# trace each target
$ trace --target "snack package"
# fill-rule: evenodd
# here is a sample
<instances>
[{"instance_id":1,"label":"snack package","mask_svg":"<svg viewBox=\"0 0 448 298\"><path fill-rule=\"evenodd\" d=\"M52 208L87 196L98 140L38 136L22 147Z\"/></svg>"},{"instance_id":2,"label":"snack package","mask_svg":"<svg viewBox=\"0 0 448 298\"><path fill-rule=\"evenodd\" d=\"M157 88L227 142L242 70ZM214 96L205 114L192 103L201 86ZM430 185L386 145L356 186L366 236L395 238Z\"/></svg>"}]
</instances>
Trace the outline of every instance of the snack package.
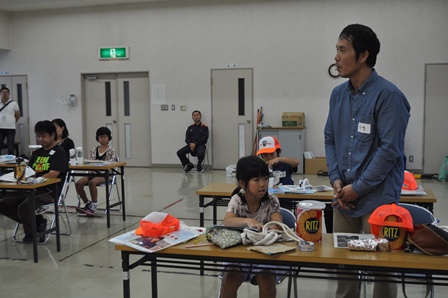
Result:
<instances>
[{"instance_id":1,"label":"snack package","mask_svg":"<svg viewBox=\"0 0 448 298\"><path fill-rule=\"evenodd\" d=\"M387 239L381 238L374 238L374 239L352 240L347 241L347 245L350 250L365 251L390 251L389 242Z\"/></svg>"}]
</instances>

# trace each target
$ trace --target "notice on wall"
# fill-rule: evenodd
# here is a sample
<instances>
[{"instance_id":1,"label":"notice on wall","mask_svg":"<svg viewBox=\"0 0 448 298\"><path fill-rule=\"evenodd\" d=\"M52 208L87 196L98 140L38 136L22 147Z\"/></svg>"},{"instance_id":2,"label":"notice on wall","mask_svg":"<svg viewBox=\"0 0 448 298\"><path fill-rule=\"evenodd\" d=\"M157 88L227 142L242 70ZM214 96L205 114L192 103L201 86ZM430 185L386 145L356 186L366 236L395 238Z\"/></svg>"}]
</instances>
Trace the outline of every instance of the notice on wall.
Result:
<instances>
[{"instance_id":1,"label":"notice on wall","mask_svg":"<svg viewBox=\"0 0 448 298\"><path fill-rule=\"evenodd\" d=\"M166 103L165 88L165 84L153 84L152 87L152 103L155 104L164 104Z\"/></svg>"}]
</instances>

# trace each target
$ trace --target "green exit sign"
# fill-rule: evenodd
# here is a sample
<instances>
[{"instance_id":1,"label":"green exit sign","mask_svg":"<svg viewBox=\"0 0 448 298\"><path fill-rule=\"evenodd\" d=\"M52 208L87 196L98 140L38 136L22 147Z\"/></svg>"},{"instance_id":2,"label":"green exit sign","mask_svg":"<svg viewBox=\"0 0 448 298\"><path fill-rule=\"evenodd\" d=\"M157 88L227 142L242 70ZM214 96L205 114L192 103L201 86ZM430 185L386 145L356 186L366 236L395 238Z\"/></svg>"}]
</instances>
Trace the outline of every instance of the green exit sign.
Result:
<instances>
[{"instance_id":1,"label":"green exit sign","mask_svg":"<svg viewBox=\"0 0 448 298\"><path fill-rule=\"evenodd\" d=\"M121 59L129 59L129 47L116 47L114 48L99 48L99 59L102 60Z\"/></svg>"}]
</instances>

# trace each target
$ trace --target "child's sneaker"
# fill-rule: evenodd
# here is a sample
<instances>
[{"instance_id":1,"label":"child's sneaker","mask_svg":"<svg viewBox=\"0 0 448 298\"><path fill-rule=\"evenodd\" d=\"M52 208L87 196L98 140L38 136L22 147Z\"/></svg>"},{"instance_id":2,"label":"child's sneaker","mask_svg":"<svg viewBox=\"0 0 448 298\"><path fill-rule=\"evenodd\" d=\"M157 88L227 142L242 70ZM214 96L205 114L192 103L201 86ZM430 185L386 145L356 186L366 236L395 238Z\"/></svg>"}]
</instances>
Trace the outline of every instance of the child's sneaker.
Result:
<instances>
[{"instance_id":1,"label":"child's sneaker","mask_svg":"<svg viewBox=\"0 0 448 298\"><path fill-rule=\"evenodd\" d=\"M89 201L89 202L85 204L85 206L81 208L77 208L78 211L85 214L90 216L94 216L95 211L97 206L97 204L95 204Z\"/></svg>"},{"instance_id":2,"label":"child's sneaker","mask_svg":"<svg viewBox=\"0 0 448 298\"><path fill-rule=\"evenodd\" d=\"M42 206L37 209L36 210L36 215L38 215L46 213L50 206L48 205L44 205Z\"/></svg>"}]
</instances>

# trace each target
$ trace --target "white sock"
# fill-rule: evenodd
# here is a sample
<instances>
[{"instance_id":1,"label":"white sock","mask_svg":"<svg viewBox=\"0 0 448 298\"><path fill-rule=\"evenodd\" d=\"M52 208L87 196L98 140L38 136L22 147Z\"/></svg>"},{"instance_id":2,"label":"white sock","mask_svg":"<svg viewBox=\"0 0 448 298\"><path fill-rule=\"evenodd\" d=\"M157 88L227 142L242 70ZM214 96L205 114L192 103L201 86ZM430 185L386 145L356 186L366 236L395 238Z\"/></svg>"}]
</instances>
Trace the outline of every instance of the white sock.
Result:
<instances>
[{"instance_id":1,"label":"white sock","mask_svg":"<svg viewBox=\"0 0 448 298\"><path fill-rule=\"evenodd\" d=\"M94 210L96 210L96 209L98 205L98 203L96 202L91 202L90 208Z\"/></svg>"}]
</instances>

